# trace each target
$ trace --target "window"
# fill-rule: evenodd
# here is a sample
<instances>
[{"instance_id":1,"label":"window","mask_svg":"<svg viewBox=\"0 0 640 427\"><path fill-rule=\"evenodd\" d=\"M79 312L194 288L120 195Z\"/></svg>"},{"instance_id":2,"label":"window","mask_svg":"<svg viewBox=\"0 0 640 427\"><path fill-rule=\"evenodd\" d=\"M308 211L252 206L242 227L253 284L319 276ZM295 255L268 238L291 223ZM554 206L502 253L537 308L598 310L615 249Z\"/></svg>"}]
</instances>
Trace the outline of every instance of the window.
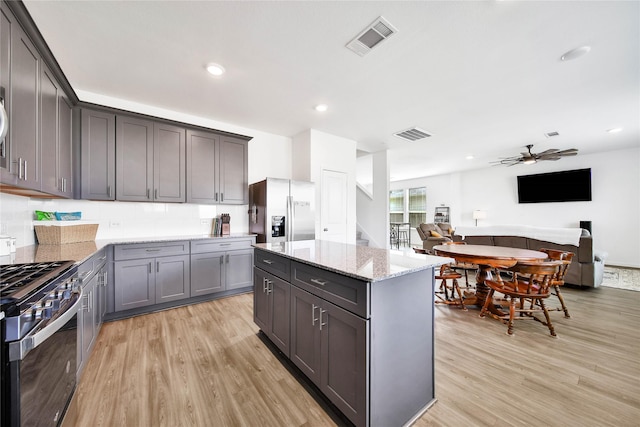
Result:
<instances>
[{"instance_id":1,"label":"window","mask_svg":"<svg viewBox=\"0 0 640 427\"><path fill-rule=\"evenodd\" d=\"M421 223L426 223L426 187L395 190L390 191L389 200L389 204L390 222L409 222L412 227L416 227ZM404 202L407 197L408 203Z\"/></svg>"},{"instance_id":2,"label":"window","mask_svg":"<svg viewBox=\"0 0 640 427\"><path fill-rule=\"evenodd\" d=\"M404 222L405 200L404 196L405 192L404 190L391 190L389 197L389 214L390 222Z\"/></svg>"},{"instance_id":3,"label":"window","mask_svg":"<svg viewBox=\"0 0 640 427\"><path fill-rule=\"evenodd\" d=\"M411 227L416 227L420 224L426 222L426 187L421 187L417 188L412 188L408 190L408 196L409 202L408 206L409 220Z\"/></svg>"}]
</instances>

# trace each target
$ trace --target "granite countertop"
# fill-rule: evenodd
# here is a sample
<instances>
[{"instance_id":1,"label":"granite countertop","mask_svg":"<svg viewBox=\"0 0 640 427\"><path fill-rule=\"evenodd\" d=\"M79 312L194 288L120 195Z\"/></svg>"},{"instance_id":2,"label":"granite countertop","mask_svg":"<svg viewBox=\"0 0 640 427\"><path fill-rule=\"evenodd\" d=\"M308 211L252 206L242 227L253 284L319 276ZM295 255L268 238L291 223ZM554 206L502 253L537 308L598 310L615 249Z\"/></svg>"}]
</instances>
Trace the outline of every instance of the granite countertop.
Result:
<instances>
[{"instance_id":1,"label":"granite countertop","mask_svg":"<svg viewBox=\"0 0 640 427\"><path fill-rule=\"evenodd\" d=\"M373 282L407 274L418 271L440 266L455 261L450 258L383 249L318 240L299 241L276 243L263 243L255 244L254 247L275 253L290 259L362 280Z\"/></svg>"},{"instance_id":2,"label":"granite countertop","mask_svg":"<svg viewBox=\"0 0 640 427\"><path fill-rule=\"evenodd\" d=\"M190 240L219 239L250 237L254 237L256 234L242 233L237 233L223 236L199 235L157 236L123 238L103 239L94 241L53 245L33 245L17 248L15 253L5 256L0 257L0 265L54 261L61 261L72 260L79 264L85 261L97 252L110 245L115 244L130 244L164 242Z\"/></svg>"}]
</instances>

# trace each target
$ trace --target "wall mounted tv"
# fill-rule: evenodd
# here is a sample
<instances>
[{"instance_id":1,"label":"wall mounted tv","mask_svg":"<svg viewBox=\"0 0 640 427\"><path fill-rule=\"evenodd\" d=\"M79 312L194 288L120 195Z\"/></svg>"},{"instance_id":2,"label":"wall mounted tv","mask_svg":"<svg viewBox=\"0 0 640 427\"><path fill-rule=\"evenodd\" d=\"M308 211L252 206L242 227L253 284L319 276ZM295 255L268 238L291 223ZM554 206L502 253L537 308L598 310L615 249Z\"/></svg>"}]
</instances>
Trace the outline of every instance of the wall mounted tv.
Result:
<instances>
[{"instance_id":1,"label":"wall mounted tv","mask_svg":"<svg viewBox=\"0 0 640 427\"><path fill-rule=\"evenodd\" d=\"M570 202L579 201L592 201L591 182L591 168L520 176L517 177L518 185L518 203L524 203Z\"/></svg>"}]
</instances>

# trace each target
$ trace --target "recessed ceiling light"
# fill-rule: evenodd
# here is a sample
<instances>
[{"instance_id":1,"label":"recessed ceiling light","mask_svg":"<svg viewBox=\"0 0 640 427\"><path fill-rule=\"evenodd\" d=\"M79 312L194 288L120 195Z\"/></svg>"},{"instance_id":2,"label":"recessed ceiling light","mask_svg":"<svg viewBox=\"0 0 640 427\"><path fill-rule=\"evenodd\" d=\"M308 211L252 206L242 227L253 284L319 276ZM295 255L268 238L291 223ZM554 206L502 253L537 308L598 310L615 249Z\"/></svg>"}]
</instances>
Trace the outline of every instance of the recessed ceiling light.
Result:
<instances>
[{"instance_id":1,"label":"recessed ceiling light","mask_svg":"<svg viewBox=\"0 0 640 427\"><path fill-rule=\"evenodd\" d=\"M472 155L468 155L464 158L468 160L473 160L474 158L474 156Z\"/></svg>"},{"instance_id":2,"label":"recessed ceiling light","mask_svg":"<svg viewBox=\"0 0 640 427\"><path fill-rule=\"evenodd\" d=\"M610 133L615 133L619 132L623 130L623 128L611 128L613 129L608 129L607 132Z\"/></svg>"},{"instance_id":3,"label":"recessed ceiling light","mask_svg":"<svg viewBox=\"0 0 640 427\"><path fill-rule=\"evenodd\" d=\"M225 73L225 69L221 65L213 63L209 64L208 64L206 68L208 72L212 75L216 76L220 76Z\"/></svg>"},{"instance_id":4,"label":"recessed ceiling light","mask_svg":"<svg viewBox=\"0 0 640 427\"><path fill-rule=\"evenodd\" d=\"M316 111L320 112L324 112L328 110L328 105L326 104L319 104L314 107Z\"/></svg>"},{"instance_id":5,"label":"recessed ceiling light","mask_svg":"<svg viewBox=\"0 0 640 427\"><path fill-rule=\"evenodd\" d=\"M561 56L561 60L564 61L572 60L580 57L586 54L591 50L591 46L582 46L567 52Z\"/></svg>"}]
</instances>

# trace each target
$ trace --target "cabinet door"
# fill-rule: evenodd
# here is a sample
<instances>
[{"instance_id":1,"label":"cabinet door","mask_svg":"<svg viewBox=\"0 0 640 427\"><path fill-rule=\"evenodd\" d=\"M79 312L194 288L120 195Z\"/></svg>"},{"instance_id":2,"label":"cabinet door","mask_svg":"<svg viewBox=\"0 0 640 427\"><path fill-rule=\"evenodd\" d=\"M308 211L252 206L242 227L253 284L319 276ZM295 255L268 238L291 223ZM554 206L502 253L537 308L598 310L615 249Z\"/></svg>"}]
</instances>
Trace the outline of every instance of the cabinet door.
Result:
<instances>
[{"instance_id":1,"label":"cabinet door","mask_svg":"<svg viewBox=\"0 0 640 427\"><path fill-rule=\"evenodd\" d=\"M283 352L289 357L290 353L290 297L292 285L278 278L272 276L269 280L267 288L267 292L269 300L269 316L268 335L272 342Z\"/></svg>"},{"instance_id":2,"label":"cabinet door","mask_svg":"<svg viewBox=\"0 0 640 427\"><path fill-rule=\"evenodd\" d=\"M107 266L103 265L97 274L98 276L97 288L96 297L96 305L98 313L98 320L97 325L99 330L102 324L107 311L107 294L106 296L108 274L107 271Z\"/></svg>"},{"instance_id":3,"label":"cabinet door","mask_svg":"<svg viewBox=\"0 0 640 427\"><path fill-rule=\"evenodd\" d=\"M10 120L12 155L11 161L17 165L18 180L17 184L21 187L40 190L39 161L40 144L39 131L39 88L41 59L33 44L18 24L12 26L11 77L11 115Z\"/></svg>"},{"instance_id":4,"label":"cabinet door","mask_svg":"<svg viewBox=\"0 0 640 427\"><path fill-rule=\"evenodd\" d=\"M245 249L247 250L228 251L225 256L225 288L228 290L252 286L252 279L253 253L254 253L253 249Z\"/></svg>"},{"instance_id":5,"label":"cabinet door","mask_svg":"<svg viewBox=\"0 0 640 427\"><path fill-rule=\"evenodd\" d=\"M116 199L124 201L151 201L153 185L153 122L122 116L116 116Z\"/></svg>"},{"instance_id":6,"label":"cabinet door","mask_svg":"<svg viewBox=\"0 0 640 427\"><path fill-rule=\"evenodd\" d=\"M191 254L191 296L204 295L219 292L224 290L223 281L224 259L224 252L216 252L212 253Z\"/></svg>"},{"instance_id":7,"label":"cabinet door","mask_svg":"<svg viewBox=\"0 0 640 427\"><path fill-rule=\"evenodd\" d=\"M72 112L73 108L69 100L61 93L58 99L58 113L59 119L58 136L59 140L57 156L58 170L57 178L59 187L59 194L68 198L73 198L73 181L72 146Z\"/></svg>"},{"instance_id":8,"label":"cabinet door","mask_svg":"<svg viewBox=\"0 0 640 427\"><path fill-rule=\"evenodd\" d=\"M322 329L321 338L321 380L318 388L356 425L366 425L367 380L367 321L328 302L324 302L322 307L319 321Z\"/></svg>"},{"instance_id":9,"label":"cabinet door","mask_svg":"<svg viewBox=\"0 0 640 427\"><path fill-rule=\"evenodd\" d=\"M215 134L201 131L187 130L187 139L186 143L187 159L187 203L210 204L218 203L218 178L217 178L219 159L219 136Z\"/></svg>"},{"instance_id":10,"label":"cabinet door","mask_svg":"<svg viewBox=\"0 0 640 427\"><path fill-rule=\"evenodd\" d=\"M319 317L322 300L315 296L292 285L291 290L291 309L290 313L291 319L291 329L290 360L310 379L318 386L320 383L320 371L321 367L320 356L320 348L321 332L319 326Z\"/></svg>"},{"instance_id":11,"label":"cabinet door","mask_svg":"<svg viewBox=\"0 0 640 427\"><path fill-rule=\"evenodd\" d=\"M115 200L115 115L83 109L81 115L81 198L92 200Z\"/></svg>"},{"instance_id":12,"label":"cabinet door","mask_svg":"<svg viewBox=\"0 0 640 427\"><path fill-rule=\"evenodd\" d=\"M190 266L188 254L181 256L155 258L155 287L156 291L155 300L155 304L183 299L190 297Z\"/></svg>"},{"instance_id":13,"label":"cabinet door","mask_svg":"<svg viewBox=\"0 0 640 427\"><path fill-rule=\"evenodd\" d=\"M219 192L220 192L219 202L225 204L248 204L248 168L247 141L242 140L230 137L222 136L220 142Z\"/></svg>"},{"instance_id":14,"label":"cabinet door","mask_svg":"<svg viewBox=\"0 0 640 427\"><path fill-rule=\"evenodd\" d=\"M269 300L267 291L268 283L268 274L257 268L253 268L254 276L254 290L253 294L254 300L254 321L262 331L268 334L269 316Z\"/></svg>"},{"instance_id":15,"label":"cabinet door","mask_svg":"<svg viewBox=\"0 0 640 427\"><path fill-rule=\"evenodd\" d=\"M155 303L155 270L154 259L137 259L139 260L121 261L114 263L114 308L116 312L129 309L151 305Z\"/></svg>"},{"instance_id":16,"label":"cabinet door","mask_svg":"<svg viewBox=\"0 0 640 427\"><path fill-rule=\"evenodd\" d=\"M84 299L83 306L81 310L82 324L81 334L82 338L82 359L81 366L84 366L87 360L95 341L96 335L96 316L97 308L95 305L95 297L96 285L99 277L95 274L84 287L83 285L83 297Z\"/></svg>"},{"instance_id":17,"label":"cabinet door","mask_svg":"<svg viewBox=\"0 0 640 427\"><path fill-rule=\"evenodd\" d=\"M154 186L154 193L153 197L154 201L169 202L185 202L186 198L185 173L185 129L160 123L154 123L154 136L153 151L154 159L153 164Z\"/></svg>"},{"instance_id":18,"label":"cabinet door","mask_svg":"<svg viewBox=\"0 0 640 427\"><path fill-rule=\"evenodd\" d=\"M59 146L58 129L59 122L58 109L58 99L60 95L60 90L57 82L46 65L42 65L40 84L40 129L41 151L41 191L53 194L59 194L62 187L62 183L58 184L58 150Z\"/></svg>"},{"instance_id":19,"label":"cabinet door","mask_svg":"<svg viewBox=\"0 0 640 427\"><path fill-rule=\"evenodd\" d=\"M11 81L10 77L11 73L11 61L12 25L18 25L13 15L8 9L5 2L0 2L0 96L9 119L12 117L11 108ZM11 155L11 127L4 140L0 140L0 182L8 184L15 184L17 181L17 173L13 172L15 168L11 161L14 156Z\"/></svg>"}]
</instances>

